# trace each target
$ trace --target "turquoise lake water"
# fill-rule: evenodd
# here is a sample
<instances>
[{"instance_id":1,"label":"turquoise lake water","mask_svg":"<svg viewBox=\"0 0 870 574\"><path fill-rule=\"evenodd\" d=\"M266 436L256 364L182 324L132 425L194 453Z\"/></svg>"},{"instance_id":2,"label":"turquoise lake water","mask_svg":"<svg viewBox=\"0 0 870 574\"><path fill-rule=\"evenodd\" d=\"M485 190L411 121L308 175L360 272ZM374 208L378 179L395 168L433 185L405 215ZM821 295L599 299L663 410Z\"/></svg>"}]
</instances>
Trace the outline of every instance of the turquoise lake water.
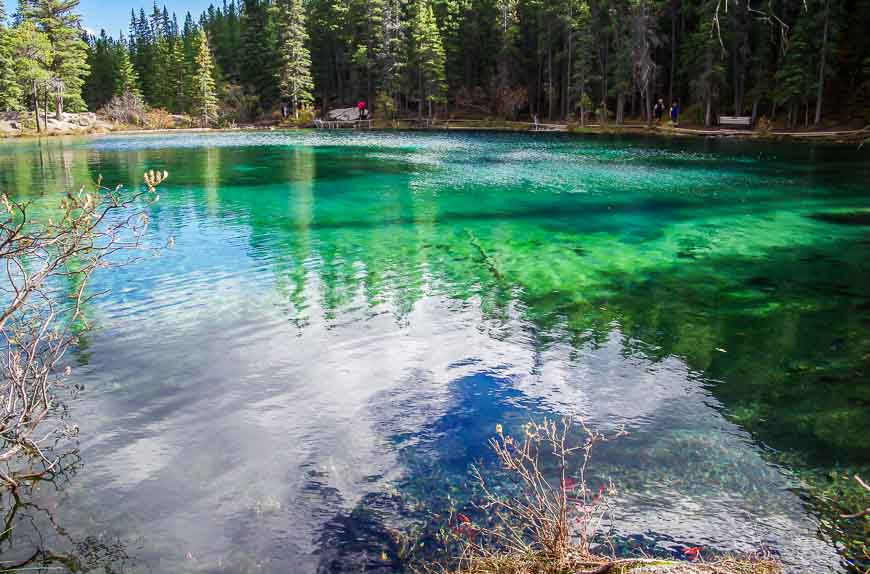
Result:
<instances>
[{"instance_id":1,"label":"turquoise lake water","mask_svg":"<svg viewBox=\"0 0 870 574\"><path fill-rule=\"evenodd\" d=\"M473 515L470 464L495 465L485 443L500 423L511 433L531 418L581 416L602 431L624 425L630 435L597 450L593 473L617 484L613 537L620 552L679 556L683 546L702 546L707 554L765 549L780 555L794 571L843 572L859 568L870 525L838 518L850 474L870 475L870 151L844 147L718 141L478 133L225 132L0 143L0 191L48 206L65 192L97 180L138 188L146 168L170 171L151 214L149 245L175 244L94 278L93 290L112 289L88 309L95 326L75 354L72 382L85 388L68 402L70 420L79 425L78 461L60 480L43 485L16 518L20 524L0 545L3 560L21 560L41 550L126 572L393 572L404 568L395 532L411 533L429 545L449 501Z\"/></svg>"}]
</instances>

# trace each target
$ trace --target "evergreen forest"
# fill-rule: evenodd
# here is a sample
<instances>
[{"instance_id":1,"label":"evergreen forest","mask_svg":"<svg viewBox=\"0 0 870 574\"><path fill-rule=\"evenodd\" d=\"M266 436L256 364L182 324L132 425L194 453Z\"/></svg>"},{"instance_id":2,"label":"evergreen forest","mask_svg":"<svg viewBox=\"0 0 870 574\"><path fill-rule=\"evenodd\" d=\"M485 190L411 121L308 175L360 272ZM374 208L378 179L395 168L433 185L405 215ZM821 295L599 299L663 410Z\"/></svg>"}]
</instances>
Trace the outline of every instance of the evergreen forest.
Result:
<instances>
[{"instance_id":1,"label":"evergreen forest","mask_svg":"<svg viewBox=\"0 0 870 574\"><path fill-rule=\"evenodd\" d=\"M870 0L773 0L755 3L745 0L240 0L225 0L199 15L171 13L157 4L131 12L129 30L93 35L85 34L75 0L21 0L17 12L8 18L0 11L0 110L44 108L53 112L103 109L114 97L134 94L147 106L175 114L188 114L205 124L251 122L275 117L281 107L310 114L353 105L362 100L380 117L454 116L569 120L588 113L620 124L630 118L647 119L655 101L678 102L684 119L701 124L715 124L717 115L762 116L792 128L835 123L865 125L870 115Z\"/></svg>"}]
</instances>

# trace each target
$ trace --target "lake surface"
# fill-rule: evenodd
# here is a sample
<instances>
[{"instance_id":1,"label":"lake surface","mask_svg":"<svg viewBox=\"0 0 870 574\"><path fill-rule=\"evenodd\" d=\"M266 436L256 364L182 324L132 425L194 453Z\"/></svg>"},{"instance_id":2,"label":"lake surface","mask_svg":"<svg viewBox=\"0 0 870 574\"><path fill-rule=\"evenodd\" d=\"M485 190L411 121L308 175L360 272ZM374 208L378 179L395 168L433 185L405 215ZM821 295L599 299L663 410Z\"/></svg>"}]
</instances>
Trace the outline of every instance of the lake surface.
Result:
<instances>
[{"instance_id":1,"label":"lake surface","mask_svg":"<svg viewBox=\"0 0 870 574\"><path fill-rule=\"evenodd\" d=\"M262 132L129 136L0 143L0 191L46 203L97 178L138 188L146 168L171 172L151 213L149 240L155 247L174 237L174 246L95 278L93 289L112 288L89 311L95 327L78 348L71 382L85 387L68 405L70 421L79 424L78 463L34 492L10 538L0 539L2 560L21 560L40 550L70 554L92 567L109 565L121 572L287 572L394 571L403 568L396 531L419 537L425 548L450 503L473 516L470 465L495 466L486 444L498 423L515 434L526 420L574 414L605 431L624 425L629 434L595 452L594 473L618 486L613 532L620 551L679 555L682 546L702 546L705 553L769 549L799 571L845 572L866 540L867 524L838 520L837 490L857 471L870 476L870 168L867 149L719 141L465 133L354 133Z\"/></svg>"}]
</instances>

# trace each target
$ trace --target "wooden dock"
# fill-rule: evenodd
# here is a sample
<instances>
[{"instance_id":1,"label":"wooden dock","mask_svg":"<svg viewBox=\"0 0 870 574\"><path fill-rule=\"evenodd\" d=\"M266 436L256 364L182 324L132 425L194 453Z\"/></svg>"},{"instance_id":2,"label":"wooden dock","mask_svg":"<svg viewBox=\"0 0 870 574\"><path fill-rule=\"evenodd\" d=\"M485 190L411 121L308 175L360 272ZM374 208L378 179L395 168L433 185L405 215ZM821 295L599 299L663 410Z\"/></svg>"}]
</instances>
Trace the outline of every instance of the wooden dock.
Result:
<instances>
[{"instance_id":1,"label":"wooden dock","mask_svg":"<svg viewBox=\"0 0 870 574\"><path fill-rule=\"evenodd\" d=\"M358 120L327 120L315 119L314 122L316 128L321 129L372 129L372 119Z\"/></svg>"}]
</instances>

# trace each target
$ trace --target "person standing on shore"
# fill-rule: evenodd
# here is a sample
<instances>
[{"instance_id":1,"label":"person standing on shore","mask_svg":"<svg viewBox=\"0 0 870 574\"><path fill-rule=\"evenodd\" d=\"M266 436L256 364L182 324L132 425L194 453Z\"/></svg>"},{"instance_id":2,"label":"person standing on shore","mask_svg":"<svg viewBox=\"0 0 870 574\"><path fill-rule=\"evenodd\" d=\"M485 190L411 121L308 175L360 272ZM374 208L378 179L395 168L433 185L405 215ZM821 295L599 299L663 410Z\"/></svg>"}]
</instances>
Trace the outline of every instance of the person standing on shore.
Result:
<instances>
[{"instance_id":1,"label":"person standing on shore","mask_svg":"<svg viewBox=\"0 0 870 574\"><path fill-rule=\"evenodd\" d=\"M670 109L670 118L673 125L676 126L678 125L679 107L677 101L674 101Z\"/></svg>"},{"instance_id":2,"label":"person standing on shore","mask_svg":"<svg viewBox=\"0 0 870 574\"><path fill-rule=\"evenodd\" d=\"M654 117L657 124L661 124L662 119L664 110L664 106L663 99L660 98L653 107Z\"/></svg>"}]
</instances>

